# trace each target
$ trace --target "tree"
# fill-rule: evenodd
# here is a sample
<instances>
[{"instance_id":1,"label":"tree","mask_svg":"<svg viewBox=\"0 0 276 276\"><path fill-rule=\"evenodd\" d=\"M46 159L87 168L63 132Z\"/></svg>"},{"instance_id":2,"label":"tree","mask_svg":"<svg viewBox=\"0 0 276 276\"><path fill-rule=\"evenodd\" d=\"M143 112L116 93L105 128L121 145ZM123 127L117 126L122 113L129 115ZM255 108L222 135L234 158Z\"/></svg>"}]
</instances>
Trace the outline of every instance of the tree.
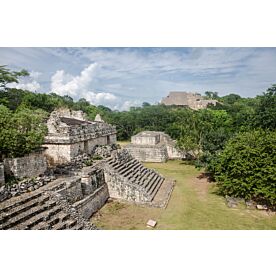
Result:
<instances>
[{"instance_id":1,"label":"tree","mask_svg":"<svg viewBox=\"0 0 276 276\"><path fill-rule=\"evenodd\" d=\"M211 99L218 99L219 98L218 93L219 92L207 91L205 93L206 98Z\"/></svg>"},{"instance_id":2,"label":"tree","mask_svg":"<svg viewBox=\"0 0 276 276\"><path fill-rule=\"evenodd\" d=\"M258 96L259 102L256 109L254 118L253 119L253 125L256 127L260 127L264 129L276 130L276 84L275 84L268 88L266 94L265 92L262 96Z\"/></svg>"},{"instance_id":3,"label":"tree","mask_svg":"<svg viewBox=\"0 0 276 276\"><path fill-rule=\"evenodd\" d=\"M44 139L47 129L45 122L46 116L45 112L38 109L34 111L29 109L23 108L19 109L15 112L13 112L6 107L0 104L0 157L20 157L25 155L40 147L43 143Z\"/></svg>"},{"instance_id":4,"label":"tree","mask_svg":"<svg viewBox=\"0 0 276 276\"><path fill-rule=\"evenodd\" d=\"M215 177L218 182L218 186L220 194L244 198L247 199L252 199L274 205L276 204L276 131L253 130L249 132L241 133L230 139L222 153L218 157L216 161L213 161L213 166L215 170Z\"/></svg>"},{"instance_id":5,"label":"tree","mask_svg":"<svg viewBox=\"0 0 276 276\"><path fill-rule=\"evenodd\" d=\"M12 71L6 68L6 66L2 65L0 65L0 90L4 90L6 89L6 85L13 82L18 83L18 78L24 76L29 76L29 73L25 70L24 69L20 71Z\"/></svg>"},{"instance_id":6,"label":"tree","mask_svg":"<svg viewBox=\"0 0 276 276\"><path fill-rule=\"evenodd\" d=\"M143 102L142 105L142 107L145 107L150 106L150 103L146 102Z\"/></svg>"}]
</instances>

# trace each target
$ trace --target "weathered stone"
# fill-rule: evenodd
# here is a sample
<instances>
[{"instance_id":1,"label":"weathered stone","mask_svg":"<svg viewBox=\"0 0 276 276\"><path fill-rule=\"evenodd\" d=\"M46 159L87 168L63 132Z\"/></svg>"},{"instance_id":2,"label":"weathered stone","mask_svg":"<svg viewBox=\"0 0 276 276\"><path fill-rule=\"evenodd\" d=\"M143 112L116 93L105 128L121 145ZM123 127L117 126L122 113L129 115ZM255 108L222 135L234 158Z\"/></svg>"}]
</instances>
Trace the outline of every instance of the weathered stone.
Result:
<instances>
[{"instance_id":1,"label":"weathered stone","mask_svg":"<svg viewBox=\"0 0 276 276\"><path fill-rule=\"evenodd\" d=\"M148 219L147 226L153 228L156 226L157 222L151 219L149 221Z\"/></svg>"},{"instance_id":2,"label":"weathered stone","mask_svg":"<svg viewBox=\"0 0 276 276\"><path fill-rule=\"evenodd\" d=\"M219 102L215 100L208 100L204 99L201 95L197 93L181 92L170 92L169 95L161 100L161 103L168 106L173 105L185 107L189 107L196 110L200 109L205 108L210 104L215 105Z\"/></svg>"},{"instance_id":3,"label":"weathered stone","mask_svg":"<svg viewBox=\"0 0 276 276\"><path fill-rule=\"evenodd\" d=\"M268 207L266 205L262 205L258 204L257 206L256 204L256 208L259 210L268 210Z\"/></svg>"},{"instance_id":4,"label":"weathered stone","mask_svg":"<svg viewBox=\"0 0 276 276\"><path fill-rule=\"evenodd\" d=\"M131 143L125 147L133 157L143 162L165 162L169 159L180 159L185 157L184 153L180 152L176 147L176 143L171 139L169 135L165 134L164 132L150 131L143 131L131 137Z\"/></svg>"},{"instance_id":5,"label":"weathered stone","mask_svg":"<svg viewBox=\"0 0 276 276\"><path fill-rule=\"evenodd\" d=\"M15 158L5 158L4 161L4 166L5 174L8 175L14 176L16 178L20 179L26 177L34 177L44 173L47 169L47 164L46 159L42 152L34 152L23 157Z\"/></svg>"},{"instance_id":6,"label":"weathered stone","mask_svg":"<svg viewBox=\"0 0 276 276\"><path fill-rule=\"evenodd\" d=\"M70 162L75 158L83 154L91 154L91 153L96 145L103 145L116 143L116 128L113 126L101 121L86 121L83 116L75 116L75 112L68 110L57 111L52 112L47 123L48 130L48 134L45 138L46 155L50 164L61 164Z\"/></svg>"},{"instance_id":7,"label":"weathered stone","mask_svg":"<svg viewBox=\"0 0 276 276\"><path fill-rule=\"evenodd\" d=\"M0 187L5 184L4 167L4 164L2 163L0 163Z\"/></svg>"}]
</instances>

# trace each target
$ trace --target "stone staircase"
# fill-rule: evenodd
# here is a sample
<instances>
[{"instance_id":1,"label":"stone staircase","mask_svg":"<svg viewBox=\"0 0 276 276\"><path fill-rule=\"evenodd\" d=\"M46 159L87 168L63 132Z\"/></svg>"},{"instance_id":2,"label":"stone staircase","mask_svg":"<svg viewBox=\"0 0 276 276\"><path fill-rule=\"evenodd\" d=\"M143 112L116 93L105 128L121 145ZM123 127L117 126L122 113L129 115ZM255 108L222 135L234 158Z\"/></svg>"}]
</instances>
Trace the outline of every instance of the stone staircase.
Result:
<instances>
[{"instance_id":1,"label":"stone staircase","mask_svg":"<svg viewBox=\"0 0 276 276\"><path fill-rule=\"evenodd\" d=\"M23 230L27 229L40 230L47 230L54 229L52 230L71 229L92 229L92 226L85 222L69 211L70 207L66 201L67 200L60 200L56 192L53 192L63 187L63 181L56 181L54 184L45 186L32 192L26 193L16 197L11 198L0 203L0 230L9 229L14 229Z\"/></svg>"},{"instance_id":2,"label":"stone staircase","mask_svg":"<svg viewBox=\"0 0 276 276\"><path fill-rule=\"evenodd\" d=\"M125 183L133 184L137 187L139 187L144 194L148 201L152 201L164 181L164 177L162 176L154 170L144 167L138 160L133 158L130 154L125 151L125 158L121 158L111 157L105 160L109 170L114 171L122 178L123 178Z\"/></svg>"}]
</instances>

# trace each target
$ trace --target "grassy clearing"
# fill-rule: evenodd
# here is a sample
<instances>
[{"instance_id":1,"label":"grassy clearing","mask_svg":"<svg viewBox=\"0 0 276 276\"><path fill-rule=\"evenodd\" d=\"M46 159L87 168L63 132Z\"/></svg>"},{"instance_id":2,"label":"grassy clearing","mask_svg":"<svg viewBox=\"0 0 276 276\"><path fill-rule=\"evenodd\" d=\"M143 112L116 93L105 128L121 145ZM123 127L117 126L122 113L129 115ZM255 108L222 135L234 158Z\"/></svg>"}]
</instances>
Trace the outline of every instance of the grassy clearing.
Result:
<instances>
[{"instance_id":1,"label":"grassy clearing","mask_svg":"<svg viewBox=\"0 0 276 276\"><path fill-rule=\"evenodd\" d=\"M214 194L215 186L204 178L200 179L198 177L201 173L192 166L187 165L180 161L170 161L164 164L162 163L151 163L145 164L147 167L156 169L166 177L176 179L176 185L171 197L170 201L166 209L162 209L143 207L131 204L115 201L107 203L92 220L97 225L104 229L147 229L145 225L148 219L155 219L158 223L156 229L276 229L276 216L263 211L253 210L249 210L244 206L240 206L232 209L227 207L223 198Z\"/></svg>"}]
</instances>

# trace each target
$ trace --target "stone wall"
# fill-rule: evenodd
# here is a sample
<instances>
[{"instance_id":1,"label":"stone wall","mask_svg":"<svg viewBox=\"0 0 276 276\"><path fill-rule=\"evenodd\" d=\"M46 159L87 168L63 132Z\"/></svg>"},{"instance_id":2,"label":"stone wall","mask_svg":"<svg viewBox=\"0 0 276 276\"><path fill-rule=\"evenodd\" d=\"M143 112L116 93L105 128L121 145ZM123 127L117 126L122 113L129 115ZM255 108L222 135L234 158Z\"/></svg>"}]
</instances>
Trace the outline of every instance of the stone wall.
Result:
<instances>
[{"instance_id":1,"label":"stone wall","mask_svg":"<svg viewBox=\"0 0 276 276\"><path fill-rule=\"evenodd\" d=\"M81 176L67 178L61 182L60 189L55 192L59 193L69 203L81 214L82 214L84 218L89 218L94 213L100 209L105 203L109 196L108 188L105 181L103 169L97 166L92 166L88 167L85 167L82 169ZM61 180L58 179L57 182Z\"/></svg>"},{"instance_id":2,"label":"stone wall","mask_svg":"<svg viewBox=\"0 0 276 276\"><path fill-rule=\"evenodd\" d=\"M38 176L44 174L47 169L47 165L46 158L43 154L42 152L36 152L30 154L23 157L15 158L8 158L4 159L4 166L5 174L19 178L29 177L30 178Z\"/></svg>"},{"instance_id":3,"label":"stone wall","mask_svg":"<svg viewBox=\"0 0 276 276\"><path fill-rule=\"evenodd\" d=\"M0 163L0 186L4 185L5 184L4 169L4 164L2 163Z\"/></svg>"},{"instance_id":4,"label":"stone wall","mask_svg":"<svg viewBox=\"0 0 276 276\"><path fill-rule=\"evenodd\" d=\"M106 184L101 186L97 189L91 194L87 196L83 199L73 204L73 206L78 212L82 214L83 217L87 219L91 217L93 213L97 212L105 203L109 197L109 193L107 185Z\"/></svg>"},{"instance_id":5,"label":"stone wall","mask_svg":"<svg viewBox=\"0 0 276 276\"><path fill-rule=\"evenodd\" d=\"M131 137L131 143L139 145L155 145L159 143L160 141L160 136L159 134L153 135L145 135L139 134Z\"/></svg>"},{"instance_id":6,"label":"stone wall","mask_svg":"<svg viewBox=\"0 0 276 276\"><path fill-rule=\"evenodd\" d=\"M138 160L142 162L166 162L168 159L168 155L166 145L151 146L149 145L138 145L130 144L125 147L132 156Z\"/></svg>"},{"instance_id":7,"label":"stone wall","mask_svg":"<svg viewBox=\"0 0 276 276\"><path fill-rule=\"evenodd\" d=\"M68 144L60 145L62 144L45 144L44 146L46 149L44 153L45 156L50 165L60 164L67 163L71 161L70 149L70 145Z\"/></svg>"},{"instance_id":8,"label":"stone wall","mask_svg":"<svg viewBox=\"0 0 276 276\"><path fill-rule=\"evenodd\" d=\"M93 153L95 146L99 145L103 145L112 144L116 143L116 134L111 134L113 135L99 137L85 141L82 141L71 144L44 144L44 147L46 147L45 153L44 153L50 165L62 164L71 162L74 158L85 153L85 154L89 154Z\"/></svg>"},{"instance_id":9,"label":"stone wall","mask_svg":"<svg viewBox=\"0 0 276 276\"><path fill-rule=\"evenodd\" d=\"M140 186L134 184L124 178L118 173L114 171L110 171L108 167L105 171L105 180L107 184L110 197L112 198L121 199L132 202L138 202L136 203L147 202L151 199L147 197L145 193Z\"/></svg>"}]
</instances>

